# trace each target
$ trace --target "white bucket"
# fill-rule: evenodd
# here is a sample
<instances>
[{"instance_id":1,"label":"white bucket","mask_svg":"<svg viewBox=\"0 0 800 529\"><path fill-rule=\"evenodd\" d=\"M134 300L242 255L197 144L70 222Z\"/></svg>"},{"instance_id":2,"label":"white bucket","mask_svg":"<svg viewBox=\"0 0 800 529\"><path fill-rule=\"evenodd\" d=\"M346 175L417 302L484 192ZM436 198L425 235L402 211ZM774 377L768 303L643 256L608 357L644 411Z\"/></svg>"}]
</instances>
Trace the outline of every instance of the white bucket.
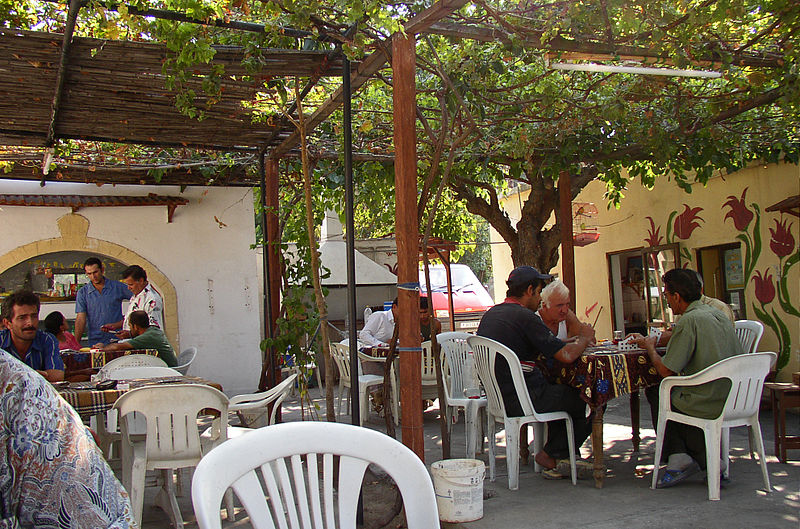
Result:
<instances>
[{"instance_id":1,"label":"white bucket","mask_svg":"<svg viewBox=\"0 0 800 529\"><path fill-rule=\"evenodd\" d=\"M447 459L435 462L431 466L431 471L439 515L441 521L454 523L474 521L483 517L483 484L485 473L485 464L481 461L474 459Z\"/></svg>"}]
</instances>

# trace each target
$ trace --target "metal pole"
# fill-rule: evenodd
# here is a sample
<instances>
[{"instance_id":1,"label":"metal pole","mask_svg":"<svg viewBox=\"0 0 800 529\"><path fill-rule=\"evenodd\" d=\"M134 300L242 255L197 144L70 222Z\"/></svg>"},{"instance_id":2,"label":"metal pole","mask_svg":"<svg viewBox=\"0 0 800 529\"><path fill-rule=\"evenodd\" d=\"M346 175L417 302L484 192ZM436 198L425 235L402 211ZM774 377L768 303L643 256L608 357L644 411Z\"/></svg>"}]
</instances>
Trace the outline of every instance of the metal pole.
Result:
<instances>
[{"instance_id":1,"label":"metal pole","mask_svg":"<svg viewBox=\"0 0 800 529\"><path fill-rule=\"evenodd\" d=\"M347 296L347 306L348 320L350 324L348 330L350 366L358 366L356 324L356 288L354 234L354 190L352 164L351 98L350 71L349 59L343 57L343 134L346 213L346 242ZM360 411L359 394L358 369L352 367L350 371L351 381L351 423L359 426Z\"/></svg>"}]
</instances>

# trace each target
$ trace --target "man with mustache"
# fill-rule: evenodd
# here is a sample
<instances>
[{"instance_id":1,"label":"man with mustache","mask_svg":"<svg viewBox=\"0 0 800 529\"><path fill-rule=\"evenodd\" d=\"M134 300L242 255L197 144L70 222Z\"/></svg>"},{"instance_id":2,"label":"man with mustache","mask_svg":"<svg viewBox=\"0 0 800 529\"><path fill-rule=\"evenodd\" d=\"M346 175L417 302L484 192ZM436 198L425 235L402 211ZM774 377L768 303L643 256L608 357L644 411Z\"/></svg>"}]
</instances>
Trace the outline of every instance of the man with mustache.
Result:
<instances>
[{"instance_id":1,"label":"man with mustache","mask_svg":"<svg viewBox=\"0 0 800 529\"><path fill-rule=\"evenodd\" d=\"M2 304L1 314L5 329L0 331L0 348L5 350L38 372L48 380L52 382L62 381L64 377L64 365L59 352L58 342L54 336L38 329L40 301L37 295L28 290L19 290L7 297Z\"/></svg>"}]
</instances>

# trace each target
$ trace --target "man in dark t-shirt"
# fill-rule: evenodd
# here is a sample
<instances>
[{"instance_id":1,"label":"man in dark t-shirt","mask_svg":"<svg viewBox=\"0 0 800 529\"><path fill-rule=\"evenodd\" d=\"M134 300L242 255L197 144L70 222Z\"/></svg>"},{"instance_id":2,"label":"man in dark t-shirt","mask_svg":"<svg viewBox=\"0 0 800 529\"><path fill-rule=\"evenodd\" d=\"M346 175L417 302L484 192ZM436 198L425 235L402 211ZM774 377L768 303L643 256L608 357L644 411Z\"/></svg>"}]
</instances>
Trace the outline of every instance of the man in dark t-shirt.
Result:
<instances>
[{"instance_id":1,"label":"man in dark t-shirt","mask_svg":"<svg viewBox=\"0 0 800 529\"><path fill-rule=\"evenodd\" d=\"M515 352L521 361L535 362L536 367L525 373L525 382L534 407L538 413L565 411L572 417L576 451L591 434L591 417L585 417L586 404L580 397L578 390L570 386L548 382L548 373L555 359L563 363L572 363L582 354L587 345L594 342L594 331L590 325L581 324L578 336L568 342L563 342L554 335L535 312L539 308L541 289L552 276L543 274L531 266L521 266L513 269L507 281L508 291L504 302L493 307L483 316L476 334L492 339L505 345ZM546 469L545 476L551 478L566 477L569 473L569 453L565 421L553 421L548 424L548 438L543 450L535 455L536 462ZM520 416L522 412L508 365L502 358L498 358L495 373L509 416ZM583 477L588 477L588 472L578 473ZM586 462L583 467L590 468Z\"/></svg>"}]
</instances>

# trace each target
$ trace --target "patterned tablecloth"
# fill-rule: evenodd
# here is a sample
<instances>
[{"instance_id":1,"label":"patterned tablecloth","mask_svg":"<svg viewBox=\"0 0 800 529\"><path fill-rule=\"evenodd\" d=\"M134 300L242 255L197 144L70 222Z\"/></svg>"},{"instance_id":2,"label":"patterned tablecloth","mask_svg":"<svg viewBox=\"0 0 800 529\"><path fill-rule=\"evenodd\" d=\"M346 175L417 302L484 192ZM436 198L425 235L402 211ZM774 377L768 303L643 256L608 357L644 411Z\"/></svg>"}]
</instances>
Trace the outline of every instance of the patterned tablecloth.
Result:
<instances>
[{"instance_id":1,"label":"patterned tablecloth","mask_svg":"<svg viewBox=\"0 0 800 529\"><path fill-rule=\"evenodd\" d=\"M572 386L580 390L581 396L593 409L605 404L610 400L659 383L661 379L649 360L646 351L639 349L633 351L621 352L611 349L596 348L584 354L572 364L562 364L556 361L550 371L556 382Z\"/></svg>"},{"instance_id":2,"label":"patterned tablecloth","mask_svg":"<svg viewBox=\"0 0 800 529\"><path fill-rule=\"evenodd\" d=\"M84 353L66 350L61 352L61 356L65 366L65 376L69 376L71 372L93 368L100 368L112 360L120 357L132 354L145 354L157 356L157 349L133 349L129 350L108 352L101 352L97 351Z\"/></svg>"},{"instance_id":3,"label":"patterned tablecloth","mask_svg":"<svg viewBox=\"0 0 800 529\"><path fill-rule=\"evenodd\" d=\"M222 385L199 377L187 376L174 376L143 379L135 379L118 382L120 384L128 383L128 387L123 389L119 388L107 390L96 390L94 382L71 382L68 387L59 390L60 395L83 417L88 417L109 410L120 396L131 389L156 384L205 384L222 390Z\"/></svg>"}]
</instances>

